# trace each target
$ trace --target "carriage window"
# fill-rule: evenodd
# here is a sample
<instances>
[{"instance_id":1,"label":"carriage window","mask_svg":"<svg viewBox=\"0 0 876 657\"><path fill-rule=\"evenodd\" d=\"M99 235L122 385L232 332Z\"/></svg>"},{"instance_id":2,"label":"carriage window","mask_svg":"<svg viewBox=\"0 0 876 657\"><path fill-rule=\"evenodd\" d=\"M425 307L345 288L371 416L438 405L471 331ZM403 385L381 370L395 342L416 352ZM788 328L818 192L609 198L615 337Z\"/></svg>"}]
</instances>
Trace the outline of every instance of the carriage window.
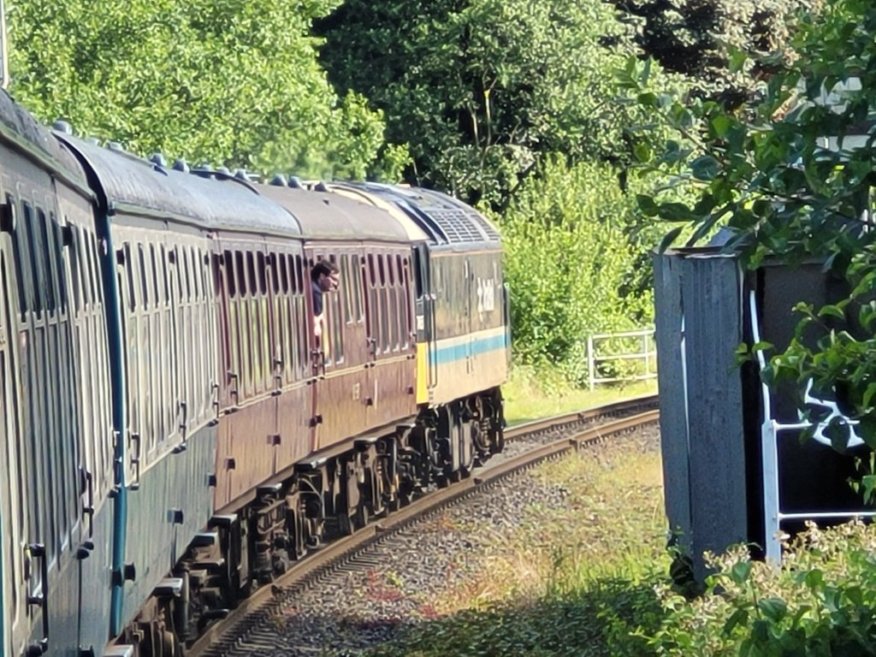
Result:
<instances>
[{"instance_id":1,"label":"carriage window","mask_svg":"<svg viewBox=\"0 0 876 657\"><path fill-rule=\"evenodd\" d=\"M54 272L55 258L54 249L50 241L50 237L47 227L47 217L42 209L37 208L37 212L38 224L37 228L40 245L41 269L44 276L44 289L46 298L45 303L45 309L52 314L56 309L56 289Z\"/></svg>"},{"instance_id":2,"label":"carriage window","mask_svg":"<svg viewBox=\"0 0 876 657\"><path fill-rule=\"evenodd\" d=\"M235 274L234 257L231 251L226 250L223 255L222 263L224 266L226 284L227 284L229 298L235 298L237 294L237 288Z\"/></svg>"},{"instance_id":3,"label":"carriage window","mask_svg":"<svg viewBox=\"0 0 876 657\"><path fill-rule=\"evenodd\" d=\"M248 252L246 255L248 282L247 290L250 296L257 296L257 282L255 267L255 260L252 252Z\"/></svg>"},{"instance_id":4,"label":"carriage window","mask_svg":"<svg viewBox=\"0 0 876 657\"><path fill-rule=\"evenodd\" d=\"M344 312L347 323L351 323L355 321L354 311L352 301L354 287L350 269L350 255L344 254L341 258L341 276L342 280L341 293L343 298Z\"/></svg>"},{"instance_id":5,"label":"carriage window","mask_svg":"<svg viewBox=\"0 0 876 657\"><path fill-rule=\"evenodd\" d=\"M245 297L247 293L246 279L244 265L244 254L240 251L235 251L235 272L237 287L237 293L239 297Z\"/></svg>"},{"instance_id":6,"label":"carriage window","mask_svg":"<svg viewBox=\"0 0 876 657\"><path fill-rule=\"evenodd\" d=\"M134 264L131 252L131 247L130 243L125 243L124 249L125 259L124 266L126 274L128 293L128 301L129 311L132 312L136 309L136 301L134 277Z\"/></svg>"},{"instance_id":7,"label":"carriage window","mask_svg":"<svg viewBox=\"0 0 876 657\"><path fill-rule=\"evenodd\" d=\"M335 363L342 363L344 360L344 349L343 338L344 334L342 310L342 304L339 294L334 294L330 296L331 310L334 317L331 318L331 328L333 345L334 350L331 355Z\"/></svg>"},{"instance_id":8,"label":"carriage window","mask_svg":"<svg viewBox=\"0 0 876 657\"><path fill-rule=\"evenodd\" d=\"M203 282L203 253L198 249L192 247L191 253L192 257L192 274L194 283L193 287L196 300L201 300L205 298L205 292Z\"/></svg>"},{"instance_id":9,"label":"carriage window","mask_svg":"<svg viewBox=\"0 0 876 657\"><path fill-rule=\"evenodd\" d=\"M89 268L91 284L90 292L91 298L94 303L99 303L103 301L103 291L100 267L98 255L97 237L92 233L86 233L87 237L87 251L89 255L88 261L90 266Z\"/></svg>"},{"instance_id":10,"label":"carriage window","mask_svg":"<svg viewBox=\"0 0 876 657\"><path fill-rule=\"evenodd\" d=\"M393 259L391 255L387 255L386 258L387 262L388 278L388 284L391 286L395 286L396 282L396 278L395 265Z\"/></svg>"},{"instance_id":11,"label":"carriage window","mask_svg":"<svg viewBox=\"0 0 876 657\"><path fill-rule=\"evenodd\" d=\"M361 311L362 299L361 301L362 285L361 277L362 273L358 255L351 255L350 259L348 283L351 307L351 321L358 322L362 321Z\"/></svg>"},{"instance_id":12,"label":"carriage window","mask_svg":"<svg viewBox=\"0 0 876 657\"><path fill-rule=\"evenodd\" d=\"M198 284L199 272L197 254L194 247L189 247L186 251L188 281L189 285L190 301L197 301L200 297L199 282Z\"/></svg>"},{"instance_id":13,"label":"carriage window","mask_svg":"<svg viewBox=\"0 0 876 657\"><path fill-rule=\"evenodd\" d=\"M160 305L159 300L160 300L158 280L159 273L158 264L156 258L156 250L155 245L150 243L149 247L151 263L151 277L153 293L153 298L156 306Z\"/></svg>"},{"instance_id":14,"label":"carriage window","mask_svg":"<svg viewBox=\"0 0 876 657\"><path fill-rule=\"evenodd\" d=\"M192 252L190 248L188 249L183 246L182 250L184 269L186 301L191 301L196 293L194 281L194 272L192 258Z\"/></svg>"},{"instance_id":15,"label":"carriage window","mask_svg":"<svg viewBox=\"0 0 876 657\"><path fill-rule=\"evenodd\" d=\"M267 278L265 258L264 253L260 252L257 255L256 269L259 291L262 296L267 295Z\"/></svg>"},{"instance_id":16,"label":"carriage window","mask_svg":"<svg viewBox=\"0 0 876 657\"><path fill-rule=\"evenodd\" d=\"M73 293L76 313L80 311L83 305L82 273L82 250L80 232L78 226L71 226L72 230L72 243L70 246L70 263Z\"/></svg>"},{"instance_id":17,"label":"carriage window","mask_svg":"<svg viewBox=\"0 0 876 657\"><path fill-rule=\"evenodd\" d=\"M141 242L138 246L141 288L142 292L143 308L148 308L150 303L149 280L150 277L148 269L148 263L144 246Z\"/></svg>"},{"instance_id":18,"label":"carriage window","mask_svg":"<svg viewBox=\"0 0 876 657\"><path fill-rule=\"evenodd\" d=\"M308 285L309 277L305 277L304 272L304 262L302 256L295 256L295 273L296 289L299 294L303 294L305 291L305 287Z\"/></svg>"},{"instance_id":19,"label":"carriage window","mask_svg":"<svg viewBox=\"0 0 876 657\"><path fill-rule=\"evenodd\" d=\"M19 225L13 233L12 247L15 270L19 272L23 272L23 262L27 258L26 251L26 246L24 238L24 232ZM19 311L23 316L27 309L27 297L25 285L25 277L21 275L17 277L19 304ZM16 206L15 199L8 193L5 198L7 207L5 211L9 213L14 217L16 214Z\"/></svg>"},{"instance_id":20,"label":"carriage window","mask_svg":"<svg viewBox=\"0 0 876 657\"><path fill-rule=\"evenodd\" d=\"M176 293L175 302L180 302L183 298L183 269L180 260L180 248L173 246L169 253L170 262L175 266L176 276L176 286L175 291Z\"/></svg>"},{"instance_id":21,"label":"carriage window","mask_svg":"<svg viewBox=\"0 0 876 657\"><path fill-rule=\"evenodd\" d=\"M169 303L171 297L168 266L169 258L166 247L162 244L160 248L161 273L163 280L164 299L166 303Z\"/></svg>"},{"instance_id":22,"label":"carriage window","mask_svg":"<svg viewBox=\"0 0 876 657\"><path fill-rule=\"evenodd\" d=\"M373 254L368 254L367 261L367 265L369 278L371 286L374 287L376 284L376 270L374 262L374 258Z\"/></svg>"},{"instance_id":23,"label":"carriage window","mask_svg":"<svg viewBox=\"0 0 876 657\"><path fill-rule=\"evenodd\" d=\"M200 266L202 291L205 299L212 299L212 293L211 282L212 280L212 255L208 252L200 251Z\"/></svg>"},{"instance_id":24,"label":"carriage window","mask_svg":"<svg viewBox=\"0 0 876 657\"><path fill-rule=\"evenodd\" d=\"M55 248L57 270L57 275L59 302L62 311L66 311L68 304L67 281L67 274L64 265L64 260L62 251L64 242L61 227L53 213L50 213L51 226Z\"/></svg>"},{"instance_id":25,"label":"carriage window","mask_svg":"<svg viewBox=\"0 0 876 657\"><path fill-rule=\"evenodd\" d=\"M27 241L29 248L31 279L33 286L32 311L40 312L43 306L41 295L41 291L45 288L45 277L41 270L38 255L41 250L38 241L35 240L33 211L31 207L26 201L23 205L24 211L24 219L27 236Z\"/></svg>"},{"instance_id":26,"label":"carriage window","mask_svg":"<svg viewBox=\"0 0 876 657\"><path fill-rule=\"evenodd\" d=\"M275 282L275 291L279 292L281 289L284 294L288 294L289 290L289 281L288 277L289 273L289 262L287 256L284 254L277 254L275 258L275 262L277 266L275 270L276 279Z\"/></svg>"}]
</instances>

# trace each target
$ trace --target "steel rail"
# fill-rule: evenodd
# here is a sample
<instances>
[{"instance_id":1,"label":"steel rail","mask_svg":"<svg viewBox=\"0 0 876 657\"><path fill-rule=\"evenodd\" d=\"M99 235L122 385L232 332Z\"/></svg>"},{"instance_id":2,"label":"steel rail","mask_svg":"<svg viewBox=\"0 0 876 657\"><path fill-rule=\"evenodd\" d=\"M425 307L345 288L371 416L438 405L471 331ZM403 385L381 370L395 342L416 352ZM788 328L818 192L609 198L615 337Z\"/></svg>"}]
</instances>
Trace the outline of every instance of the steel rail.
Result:
<instances>
[{"instance_id":1,"label":"steel rail","mask_svg":"<svg viewBox=\"0 0 876 657\"><path fill-rule=\"evenodd\" d=\"M466 496L478 492L496 481L544 461L585 446L597 444L612 436L656 422L660 413L654 409L645 412L574 431L572 435L557 439L491 466L489 463L470 477L429 493L389 516L371 523L349 535L336 540L296 563L272 584L261 587L241 602L225 619L208 627L186 652L188 657L217 656L224 655L228 648L263 620L269 618L286 603L284 593L289 592L293 587L354 556L368 545L390 532L396 531ZM583 419L594 419L602 415L626 411L637 406L656 405L656 396L639 398L577 413L567 414L516 426L510 439Z\"/></svg>"},{"instance_id":2,"label":"steel rail","mask_svg":"<svg viewBox=\"0 0 876 657\"><path fill-rule=\"evenodd\" d=\"M645 395L587 409L534 420L514 425L505 430L505 440L511 441L530 434L562 427L568 425L585 422L620 413L629 413L642 408L652 409L657 407L658 395Z\"/></svg>"}]
</instances>

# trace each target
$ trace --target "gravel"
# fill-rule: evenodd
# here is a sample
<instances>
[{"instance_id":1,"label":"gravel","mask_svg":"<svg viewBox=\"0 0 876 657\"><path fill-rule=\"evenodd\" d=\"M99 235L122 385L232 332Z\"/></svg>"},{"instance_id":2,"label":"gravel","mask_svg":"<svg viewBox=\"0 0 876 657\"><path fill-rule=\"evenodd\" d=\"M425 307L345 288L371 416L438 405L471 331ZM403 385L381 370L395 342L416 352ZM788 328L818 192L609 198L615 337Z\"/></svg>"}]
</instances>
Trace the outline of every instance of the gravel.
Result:
<instances>
[{"instance_id":1,"label":"gravel","mask_svg":"<svg viewBox=\"0 0 876 657\"><path fill-rule=\"evenodd\" d=\"M561 485L542 481L525 471L491 486L488 494L476 493L447 509L374 543L342 567L334 569L294 595L290 604L266 625L251 633L251 642L226 655L268 655L280 657L352 657L391 639L407 624L438 617L431 603L441 594L460 586L481 572L483 554L515 533L522 520L522 509L535 504L547 511L564 508L569 492ZM656 427L649 427L623 438L624 449L646 452L659 448L659 434ZM593 447L596 459L600 450L617 448L610 445Z\"/></svg>"}]
</instances>

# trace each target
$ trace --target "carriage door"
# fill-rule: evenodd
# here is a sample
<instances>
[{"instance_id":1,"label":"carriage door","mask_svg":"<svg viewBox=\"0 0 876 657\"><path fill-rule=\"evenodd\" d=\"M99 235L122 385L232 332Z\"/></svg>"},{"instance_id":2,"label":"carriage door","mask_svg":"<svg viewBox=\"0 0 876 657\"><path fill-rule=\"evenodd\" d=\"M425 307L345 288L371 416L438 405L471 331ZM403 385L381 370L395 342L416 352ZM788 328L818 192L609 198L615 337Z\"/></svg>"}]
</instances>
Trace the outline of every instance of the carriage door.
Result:
<instances>
[{"instance_id":1,"label":"carriage door","mask_svg":"<svg viewBox=\"0 0 876 657\"><path fill-rule=\"evenodd\" d=\"M463 330L465 333L465 342L466 374L471 375L474 369L473 350L473 332L475 323L472 317L472 313L476 310L477 296L477 292L474 275L470 258L466 257L464 265L464 317Z\"/></svg>"},{"instance_id":2,"label":"carriage door","mask_svg":"<svg viewBox=\"0 0 876 657\"><path fill-rule=\"evenodd\" d=\"M18 335L11 324L16 309L10 306L13 299L13 264L7 250L0 244L0 412L0 495L0 606L2 613L0 620L0 654L9 655L18 654L27 638L26 599L26 584L23 571L22 532L22 519L21 514L26 507L24 500L19 497L25 491L20 484L18 441L13 439L18 434L17 397L12 358L16 350L9 347L10 336ZM4 213L4 219L11 210L9 205L0 206Z\"/></svg>"},{"instance_id":3,"label":"carriage door","mask_svg":"<svg viewBox=\"0 0 876 657\"><path fill-rule=\"evenodd\" d=\"M413 248L413 257L415 292L416 297L415 320L416 342L419 349L425 349L425 358L418 358L418 378L425 374L422 385L418 384L417 403L426 403L438 381L437 342L435 319L435 302L436 296L432 285L430 256L427 245L421 244Z\"/></svg>"}]
</instances>

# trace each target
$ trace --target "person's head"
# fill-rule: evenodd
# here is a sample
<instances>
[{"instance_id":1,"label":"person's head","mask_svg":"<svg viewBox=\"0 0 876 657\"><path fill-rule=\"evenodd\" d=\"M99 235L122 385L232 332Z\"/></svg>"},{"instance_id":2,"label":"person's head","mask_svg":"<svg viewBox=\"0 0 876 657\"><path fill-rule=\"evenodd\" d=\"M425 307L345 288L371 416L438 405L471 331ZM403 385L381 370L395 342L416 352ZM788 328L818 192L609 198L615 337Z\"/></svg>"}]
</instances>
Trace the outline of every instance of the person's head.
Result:
<instances>
[{"instance_id":1,"label":"person's head","mask_svg":"<svg viewBox=\"0 0 876 657\"><path fill-rule=\"evenodd\" d=\"M325 292L337 289L339 285L339 270L336 264L327 260L319 260L313 267L311 273L311 278L319 287L321 291Z\"/></svg>"}]
</instances>

